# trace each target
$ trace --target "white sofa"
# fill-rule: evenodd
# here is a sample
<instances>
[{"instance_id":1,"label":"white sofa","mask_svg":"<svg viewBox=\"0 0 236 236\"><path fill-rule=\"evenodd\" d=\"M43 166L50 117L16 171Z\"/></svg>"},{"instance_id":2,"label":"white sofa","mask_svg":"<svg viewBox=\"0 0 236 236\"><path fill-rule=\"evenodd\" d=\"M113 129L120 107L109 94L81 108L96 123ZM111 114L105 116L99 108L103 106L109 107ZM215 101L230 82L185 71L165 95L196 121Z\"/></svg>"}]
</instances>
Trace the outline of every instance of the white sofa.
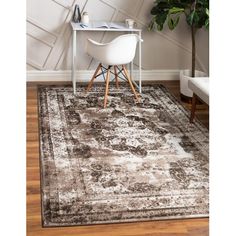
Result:
<instances>
[{"instance_id":1,"label":"white sofa","mask_svg":"<svg viewBox=\"0 0 236 236\"><path fill-rule=\"evenodd\" d=\"M190 122L193 122L194 116L195 116L196 104L197 99L199 99L209 105L209 77L194 77L196 78L191 78L188 82L188 86L193 92L192 107L191 111Z\"/></svg>"}]
</instances>

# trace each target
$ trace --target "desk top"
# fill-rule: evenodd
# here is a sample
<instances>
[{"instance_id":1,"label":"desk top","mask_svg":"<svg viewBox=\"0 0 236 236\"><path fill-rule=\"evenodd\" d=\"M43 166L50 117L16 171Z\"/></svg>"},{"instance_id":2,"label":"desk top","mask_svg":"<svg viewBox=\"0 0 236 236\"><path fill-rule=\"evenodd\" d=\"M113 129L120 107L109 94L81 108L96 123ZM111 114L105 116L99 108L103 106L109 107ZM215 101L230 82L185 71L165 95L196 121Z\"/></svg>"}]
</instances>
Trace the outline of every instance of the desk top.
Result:
<instances>
[{"instance_id":1,"label":"desk top","mask_svg":"<svg viewBox=\"0 0 236 236\"><path fill-rule=\"evenodd\" d=\"M79 24L81 23L70 22L73 30L80 31L116 31L127 32L125 31L130 32L138 32L142 31L142 29L134 28L129 28L124 26L124 28L106 28L102 27L98 28L92 27L83 27Z\"/></svg>"}]
</instances>

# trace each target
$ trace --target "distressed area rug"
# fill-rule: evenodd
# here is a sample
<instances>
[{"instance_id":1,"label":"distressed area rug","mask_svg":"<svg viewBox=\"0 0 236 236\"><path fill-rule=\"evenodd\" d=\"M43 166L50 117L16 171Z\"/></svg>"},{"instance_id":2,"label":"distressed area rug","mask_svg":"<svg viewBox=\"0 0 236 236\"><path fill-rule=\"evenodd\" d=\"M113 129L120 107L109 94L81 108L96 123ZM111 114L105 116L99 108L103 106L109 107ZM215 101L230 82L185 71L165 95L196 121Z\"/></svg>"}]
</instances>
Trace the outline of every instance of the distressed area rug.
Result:
<instances>
[{"instance_id":1,"label":"distressed area rug","mask_svg":"<svg viewBox=\"0 0 236 236\"><path fill-rule=\"evenodd\" d=\"M39 103L41 174L42 220L44 226L65 226L154 220L201 217L208 216L208 130L197 121L193 124L189 124L189 114L163 86L143 86L143 95L140 103L135 103L134 98L128 87L121 86L119 91L111 86L107 108L103 110L104 86L100 85L93 88L87 95L84 87L77 88L77 96L73 96L72 87L43 86L38 89Z\"/></svg>"}]
</instances>

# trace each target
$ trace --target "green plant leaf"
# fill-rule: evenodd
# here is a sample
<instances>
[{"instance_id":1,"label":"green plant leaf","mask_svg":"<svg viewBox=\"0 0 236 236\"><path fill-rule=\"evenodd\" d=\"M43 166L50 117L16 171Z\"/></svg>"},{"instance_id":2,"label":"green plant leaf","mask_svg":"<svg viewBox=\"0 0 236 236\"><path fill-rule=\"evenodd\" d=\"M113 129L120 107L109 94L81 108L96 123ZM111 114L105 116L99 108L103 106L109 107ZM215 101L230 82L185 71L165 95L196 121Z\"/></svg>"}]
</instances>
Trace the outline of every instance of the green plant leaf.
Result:
<instances>
[{"instance_id":1,"label":"green plant leaf","mask_svg":"<svg viewBox=\"0 0 236 236\"><path fill-rule=\"evenodd\" d=\"M180 17L181 16L177 16L174 20L174 18L170 17L170 15L168 15L168 23L167 21L169 29L172 30L176 27L179 21Z\"/></svg>"},{"instance_id":2,"label":"green plant leaf","mask_svg":"<svg viewBox=\"0 0 236 236\"><path fill-rule=\"evenodd\" d=\"M177 26L179 22L180 16L177 16L177 17L174 22L174 27L176 27Z\"/></svg>"},{"instance_id":3,"label":"green plant leaf","mask_svg":"<svg viewBox=\"0 0 236 236\"><path fill-rule=\"evenodd\" d=\"M163 29L163 25L159 25L157 24L156 26L159 31L161 31Z\"/></svg>"},{"instance_id":4,"label":"green plant leaf","mask_svg":"<svg viewBox=\"0 0 236 236\"><path fill-rule=\"evenodd\" d=\"M150 31L153 30L154 26L154 20L152 19L148 26L148 30Z\"/></svg>"},{"instance_id":5,"label":"green plant leaf","mask_svg":"<svg viewBox=\"0 0 236 236\"><path fill-rule=\"evenodd\" d=\"M151 13L152 15L156 15L159 11L159 10L158 6L156 6L151 9Z\"/></svg>"},{"instance_id":6,"label":"green plant leaf","mask_svg":"<svg viewBox=\"0 0 236 236\"><path fill-rule=\"evenodd\" d=\"M161 12L165 11L169 11L170 6L171 7L168 0L159 0L159 2L158 0L156 4L151 10L151 14L155 16L156 15L160 13Z\"/></svg>"},{"instance_id":7,"label":"green plant leaf","mask_svg":"<svg viewBox=\"0 0 236 236\"><path fill-rule=\"evenodd\" d=\"M187 18L187 23L188 21L189 25L193 25L193 21L195 12L195 10L191 12Z\"/></svg>"},{"instance_id":8,"label":"green plant leaf","mask_svg":"<svg viewBox=\"0 0 236 236\"><path fill-rule=\"evenodd\" d=\"M209 19L210 18L206 19L205 24L206 29L209 29Z\"/></svg>"},{"instance_id":9,"label":"green plant leaf","mask_svg":"<svg viewBox=\"0 0 236 236\"><path fill-rule=\"evenodd\" d=\"M169 29L173 30L174 28L174 22L172 18L170 17L168 17L168 25Z\"/></svg>"},{"instance_id":10,"label":"green plant leaf","mask_svg":"<svg viewBox=\"0 0 236 236\"><path fill-rule=\"evenodd\" d=\"M209 29L209 10L210 9L206 8L206 12L207 18L205 21L205 25L206 29Z\"/></svg>"},{"instance_id":11,"label":"green plant leaf","mask_svg":"<svg viewBox=\"0 0 236 236\"><path fill-rule=\"evenodd\" d=\"M169 9L169 14L174 14L184 12L184 8L175 7L171 7L173 8Z\"/></svg>"},{"instance_id":12,"label":"green plant leaf","mask_svg":"<svg viewBox=\"0 0 236 236\"><path fill-rule=\"evenodd\" d=\"M166 20L168 13L169 12L162 11L160 14L156 15L155 19L156 25L158 30L161 31L163 28L163 26Z\"/></svg>"},{"instance_id":13,"label":"green plant leaf","mask_svg":"<svg viewBox=\"0 0 236 236\"><path fill-rule=\"evenodd\" d=\"M193 25L199 28L201 28L197 26L199 26L199 20L203 19L200 17L199 18L199 13L201 16L200 12L198 12L195 10L193 10L187 17L187 22L190 26L194 26Z\"/></svg>"}]
</instances>

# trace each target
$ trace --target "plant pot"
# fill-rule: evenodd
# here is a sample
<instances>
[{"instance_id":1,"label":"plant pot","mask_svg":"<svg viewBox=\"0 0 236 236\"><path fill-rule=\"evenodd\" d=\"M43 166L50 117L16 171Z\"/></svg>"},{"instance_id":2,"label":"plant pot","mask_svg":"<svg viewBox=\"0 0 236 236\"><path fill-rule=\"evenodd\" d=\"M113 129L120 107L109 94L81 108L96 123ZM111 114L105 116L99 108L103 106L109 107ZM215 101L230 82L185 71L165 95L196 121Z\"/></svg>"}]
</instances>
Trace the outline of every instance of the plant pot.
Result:
<instances>
[{"instance_id":1,"label":"plant pot","mask_svg":"<svg viewBox=\"0 0 236 236\"><path fill-rule=\"evenodd\" d=\"M180 73L180 89L181 97L185 97L187 99L191 99L193 95L192 89L191 91L188 87L188 80L192 78L191 75L191 70L181 70ZM195 70L195 77L205 77L208 75L204 72Z\"/></svg>"}]
</instances>

